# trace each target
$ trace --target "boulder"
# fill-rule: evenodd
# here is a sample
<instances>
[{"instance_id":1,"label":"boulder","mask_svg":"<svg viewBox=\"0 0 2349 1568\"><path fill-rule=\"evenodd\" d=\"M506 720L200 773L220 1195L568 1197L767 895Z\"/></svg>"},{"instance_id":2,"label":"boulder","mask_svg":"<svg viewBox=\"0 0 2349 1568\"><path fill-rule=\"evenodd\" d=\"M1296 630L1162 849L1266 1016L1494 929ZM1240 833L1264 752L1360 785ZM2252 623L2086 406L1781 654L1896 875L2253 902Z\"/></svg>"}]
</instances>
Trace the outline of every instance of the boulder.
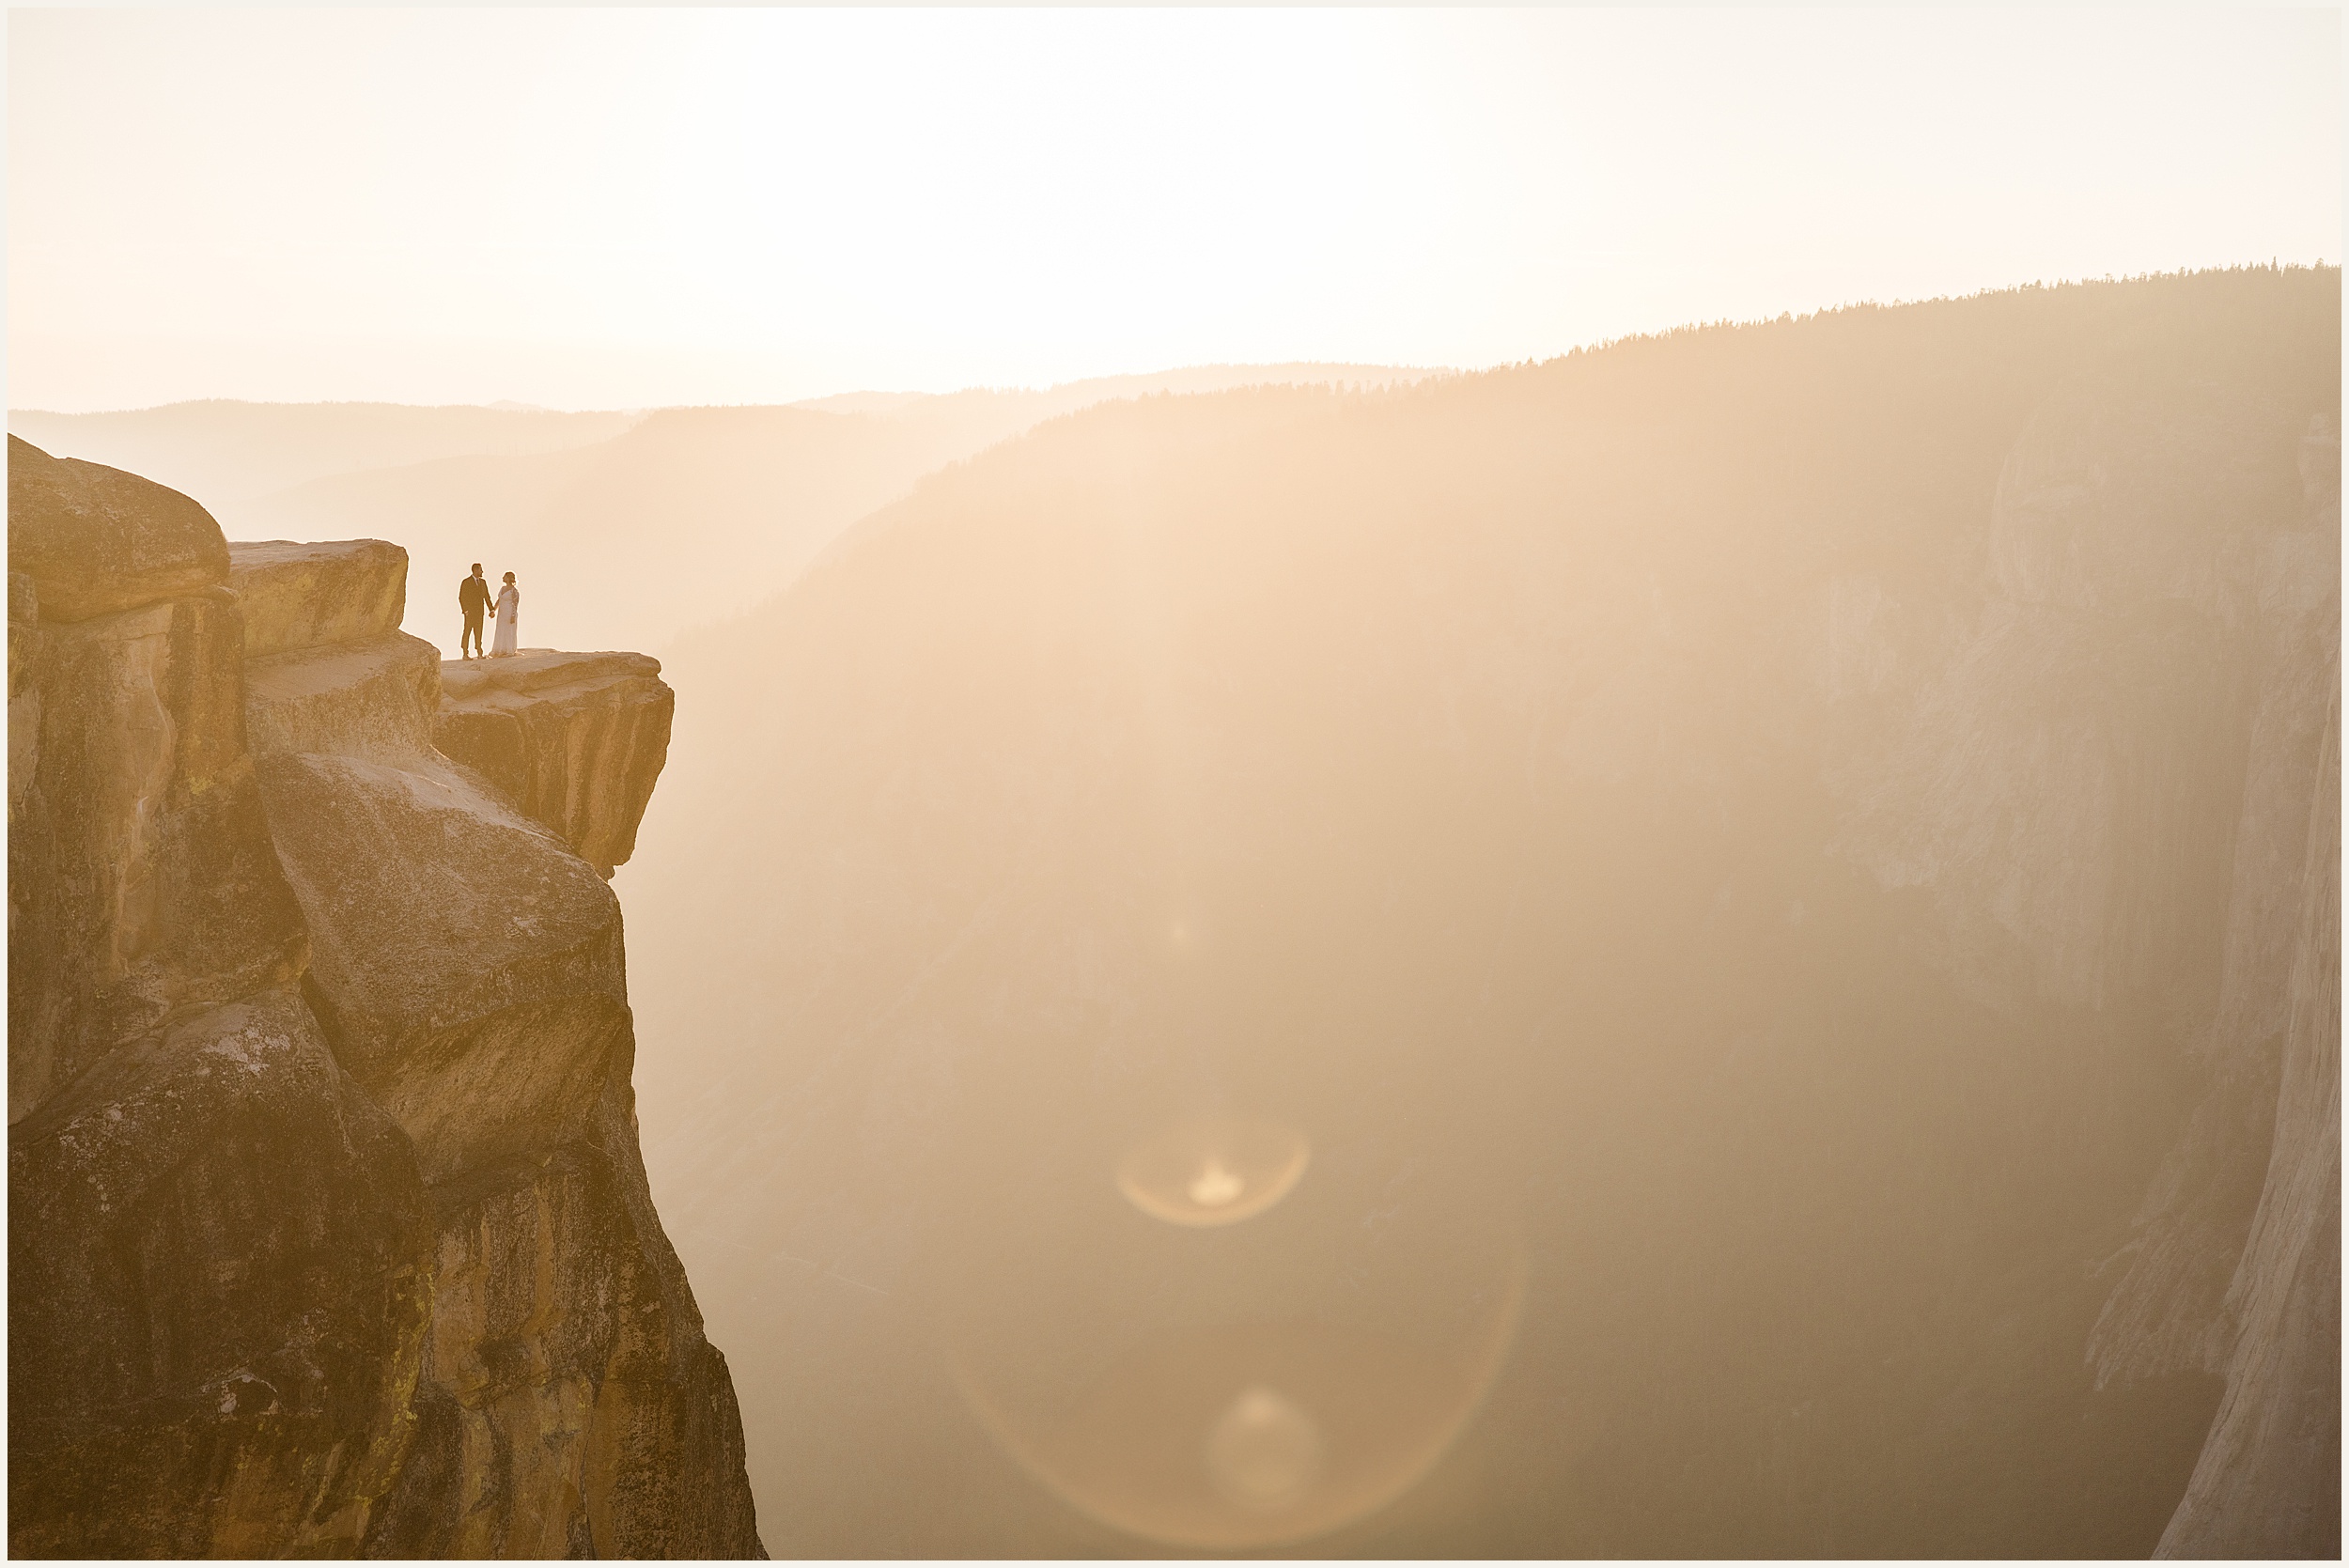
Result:
<instances>
[{"instance_id":1,"label":"boulder","mask_svg":"<svg viewBox=\"0 0 2349 1568\"><path fill-rule=\"evenodd\" d=\"M435 738L443 753L471 768L520 810L561 834L576 852L607 877L632 854L635 834L666 757L674 712L674 692L659 678L660 661L639 653L527 651L515 657L443 662Z\"/></svg>"},{"instance_id":2,"label":"boulder","mask_svg":"<svg viewBox=\"0 0 2349 1568\"><path fill-rule=\"evenodd\" d=\"M403 1452L429 1296L430 1215L406 1139L337 1066L306 1006L290 991L272 991L201 1011L110 1056L12 1129L9 1143L9 1546L14 1555L125 1557L351 1555Z\"/></svg>"},{"instance_id":3,"label":"boulder","mask_svg":"<svg viewBox=\"0 0 2349 1568\"><path fill-rule=\"evenodd\" d=\"M431 747L429 718L438 703L441 663L439 651L429 644L396 630L364 639L247 659L247 719L249 740L257 755L311 752L428 762Z\"/></svg>"},{"instance_id":4,"label":"boulder","mask_svg":"<svg viewBox=\"0 0 2349 1568\"><path fill-rule=\"evenodd\" d=\"M230 586L236 591L244 615L246 653L258 656L373 638L397 629L403 617L407 552L397 546L374 539L318 543L233 542L228 545Z\"/></svg>"},{"instance_id":5,"label":"boulder","mask_svg":"<svg viewBox=\"0 0 2349 1568\"><path fill-rule=\"evenodd\" d=\"M274 845L312 935L311 998L343 1063L413 1139L428 1182L506 1155L579 1137L627 1014L618 906L609 888L552 832L519 813L434 750L428 735L442 668L429 644L397 632L255 659L246 709Z\"/></svg>"},{"instance_id":6,"label":"boulder","mask_svg":"<svg viewBox=\"0 0 2349 1568\"><path fill-rule=\"evenodd\" d=\"M262 759L260 776L278 852L311 928L313 960L308 991L344 1063L412 1138L428 1182L507 1154L579 1137L627 1016L618 904L607 885L549 832L517 815L448 766L420 757L405 768L354 756L284 753Z\"/></svg>"},{"instance_id":7,"label":"boulder","mask_svg":"<svg viewBox=\"0 0 2349 1568\"><path fill-rule=\"evenodd\" d=\"M38 587L40 614L54 621L80 621L225 585L230 576L227 547L216 521L191 498L146 479L98 464L54 458L12 435L8 439L8 548L11 571L25 573Z\"/></svg>"}]
</instances>

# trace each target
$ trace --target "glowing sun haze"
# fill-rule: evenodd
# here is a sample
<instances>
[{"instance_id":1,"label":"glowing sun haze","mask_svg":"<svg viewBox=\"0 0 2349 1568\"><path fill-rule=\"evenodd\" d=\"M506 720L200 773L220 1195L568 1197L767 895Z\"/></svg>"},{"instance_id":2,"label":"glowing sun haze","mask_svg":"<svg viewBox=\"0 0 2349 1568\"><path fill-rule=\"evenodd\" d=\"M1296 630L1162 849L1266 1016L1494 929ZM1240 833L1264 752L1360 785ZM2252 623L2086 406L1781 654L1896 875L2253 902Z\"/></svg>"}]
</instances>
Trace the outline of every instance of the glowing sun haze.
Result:
<instances>
[{"instance_id":1,"label":"glowing sun haze","mask_svg":"<svg viewBox=\"0 0 2349 1568\"><path fill-rule=\"evenodd\" d=\"M2341 255L2340 29L2335 12L640 11L160 11L15 10L8 20L9 406L82 410L206 396L532 402L569 408L783 400L852 389L1029 384L1192 364L1316 360L1480 366L1678 322L2109 273Z\"/></svg>"}]
</instances>

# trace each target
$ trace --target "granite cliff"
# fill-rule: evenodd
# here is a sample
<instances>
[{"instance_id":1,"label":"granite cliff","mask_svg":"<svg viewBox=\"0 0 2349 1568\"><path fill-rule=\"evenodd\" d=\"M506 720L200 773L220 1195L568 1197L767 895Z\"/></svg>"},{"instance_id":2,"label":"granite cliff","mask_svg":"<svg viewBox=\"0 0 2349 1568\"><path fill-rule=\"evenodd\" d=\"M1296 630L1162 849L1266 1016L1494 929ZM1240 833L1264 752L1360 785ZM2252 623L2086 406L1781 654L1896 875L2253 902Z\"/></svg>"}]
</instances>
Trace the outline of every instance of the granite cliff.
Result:
<instances>
[{"instance_id":1,"label":"granite cliff","mask_svg":"<svg viewBox=\"0 0 2349 1568\"><path fill-rule=\"evenodd\" d=\"M197 503L135 476L9 441L10 1549L19 1555L760 1556L732 1384L651 1203L637 1144L620 909L606 879L627 854L665 755L672 698L649 659L542 654L447 683L436 650L399 632L407 557L385 543L230 545Z\"/></svg>"}]
</instances>

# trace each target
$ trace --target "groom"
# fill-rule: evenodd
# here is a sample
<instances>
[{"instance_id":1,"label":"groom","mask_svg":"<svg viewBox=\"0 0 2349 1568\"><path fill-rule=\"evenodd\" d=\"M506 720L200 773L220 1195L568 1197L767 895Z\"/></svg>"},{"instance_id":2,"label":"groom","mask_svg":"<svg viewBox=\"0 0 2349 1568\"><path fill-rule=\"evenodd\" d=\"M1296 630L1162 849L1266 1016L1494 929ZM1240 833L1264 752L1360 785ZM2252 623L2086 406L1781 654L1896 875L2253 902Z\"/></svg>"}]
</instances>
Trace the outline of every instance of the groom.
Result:
<instances>
[{"instance_id":1,"label":"groom","mask_svg":"<svg viewBox=\"0 0 2349 1568\"><path fill-rule=\"evenodd\" d=\"M485 613L491 602L491 593L484 577L481 564L474 563L471 574L460 582L459 603L463 617L463 629L460 634L460 660L482 656L482 635ZM472 651L465 651L469 641Z\"/></svg>"}]
</instances>

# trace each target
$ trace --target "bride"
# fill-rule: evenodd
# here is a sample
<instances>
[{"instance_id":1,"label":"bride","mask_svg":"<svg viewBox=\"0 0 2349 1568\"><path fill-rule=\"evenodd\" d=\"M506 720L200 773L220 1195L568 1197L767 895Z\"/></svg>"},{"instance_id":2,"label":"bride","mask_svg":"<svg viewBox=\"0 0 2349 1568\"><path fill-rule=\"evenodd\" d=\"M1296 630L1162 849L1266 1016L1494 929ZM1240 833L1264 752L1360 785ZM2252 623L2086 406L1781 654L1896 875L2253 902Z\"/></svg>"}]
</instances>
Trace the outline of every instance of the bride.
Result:
<instances>
[{"instance_id":1,"label":"bride","mask_svg":"<svg viewBox=\"0 0 2349 1568\"><path fill-rule=\"evenodd\" d=\"M498 595L495 605L496 630L491 651L492 657L517 654L517 620L520 598L513 571L504 573L504 585Z\"/></svg>"}]
</instances>

